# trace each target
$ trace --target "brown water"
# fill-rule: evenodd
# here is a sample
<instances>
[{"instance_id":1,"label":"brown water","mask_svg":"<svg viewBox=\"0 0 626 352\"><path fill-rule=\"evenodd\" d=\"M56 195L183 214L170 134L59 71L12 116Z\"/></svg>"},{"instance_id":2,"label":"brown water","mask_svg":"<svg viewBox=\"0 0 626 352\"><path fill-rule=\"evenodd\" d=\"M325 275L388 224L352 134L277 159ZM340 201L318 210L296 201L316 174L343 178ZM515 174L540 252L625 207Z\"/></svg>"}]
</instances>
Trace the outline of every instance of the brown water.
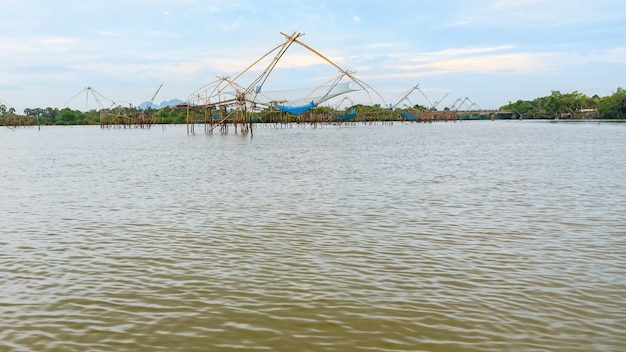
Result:
<instances>
[{"instance_id":1,"label":"brown water","mask_svg":"<svg viewBox=\"0 0 626 352\"><path fill-rule=\"evenodd\" d=\"M184 127L102 130L97 127L46 127L38 129L0 130L0 351L624 351L626 347L626 124L571 123L487 122L272 128L257 127L253 139L232 133L188 136Z\"/></svg>"}]
</instances>

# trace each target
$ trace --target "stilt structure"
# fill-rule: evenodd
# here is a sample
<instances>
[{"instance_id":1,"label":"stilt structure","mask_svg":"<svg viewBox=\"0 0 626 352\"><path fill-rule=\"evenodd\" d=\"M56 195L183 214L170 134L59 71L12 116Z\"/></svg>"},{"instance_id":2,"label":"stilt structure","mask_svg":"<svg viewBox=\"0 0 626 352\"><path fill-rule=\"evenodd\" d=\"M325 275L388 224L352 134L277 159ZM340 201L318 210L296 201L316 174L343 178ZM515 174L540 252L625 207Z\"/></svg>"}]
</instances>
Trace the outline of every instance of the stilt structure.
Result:
<instances>
[{"instance_id":1,"label":"stilt structure","mask_svg":"<svg viewBox=\"0 0 626 352\"><path fill-rule=\"evenodd\" d=\"M217 127L222 132L226 132L231 125L236 131L253 134L253 122L272 122L277 123L292 122L316 124L331 120L333 112L322 114L315 111L322 103L341 95L358 90L375 94L384 102L381 96L371 87L357 78L350 72L343 69L326 57L300 40L304 34L296 32L290 35L280 32L285 38L284 42L260 57L233 77L222 77L196 90L179 108L187 109L187 133L195 134L194 125L201 121L205 124L205 132L212 133ZM265 86L269 78L287 51L294 43L314 54L339 71L339 75L313 88L278 90L267 90ZM253 68L273 55L260 74L250 81L245 81L244 75L251 73ZM195 113L202 113L203 119L199 120Z\"/></svg>"}]
</instances>

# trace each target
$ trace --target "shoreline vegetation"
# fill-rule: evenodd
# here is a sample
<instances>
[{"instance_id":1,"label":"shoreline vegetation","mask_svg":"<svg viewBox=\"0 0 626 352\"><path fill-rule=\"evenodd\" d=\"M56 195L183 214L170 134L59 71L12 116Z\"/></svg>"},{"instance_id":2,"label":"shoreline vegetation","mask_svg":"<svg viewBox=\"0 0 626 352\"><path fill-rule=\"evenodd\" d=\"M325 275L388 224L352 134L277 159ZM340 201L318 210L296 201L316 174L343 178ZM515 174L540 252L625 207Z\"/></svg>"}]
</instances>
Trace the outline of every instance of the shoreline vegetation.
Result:
<instances>
[{"instance_id":1,"label":"shoreline vegetation","mask_svg":"<svg viewBox=\"0 0 626 352\"><path fill-rule=\"evenodd\" d=\"M471 120L522 119L578 120L626 120L626 90L620 87L611 95L603 97L595 95L590 97L576 91L564 94L558 91L552 91L551 95L531 100L518 100L502 106L497 110L452 110L447 107L441 110L431 109L418 104L411 107L395 108L386 108L379 105L365 105L357 104L342 110L337 110L329 106L318 106L297 115L286 112L271 106L262 109L254 108L240 110L183 104L159 109L128 107L83 111L66 108L28 108L20 115L14 109L0 103L0 126L12 127L66 125L99 125L103 127L148 127L154 124L185 124L192 125L200 123L207 125L207 132L216 128L225 129L229 125L242 125L242 131L246 131L255 123L310 123L315 124L353 122L385 122L402 121L425 122Z\"/></svg>"}]
</instances>

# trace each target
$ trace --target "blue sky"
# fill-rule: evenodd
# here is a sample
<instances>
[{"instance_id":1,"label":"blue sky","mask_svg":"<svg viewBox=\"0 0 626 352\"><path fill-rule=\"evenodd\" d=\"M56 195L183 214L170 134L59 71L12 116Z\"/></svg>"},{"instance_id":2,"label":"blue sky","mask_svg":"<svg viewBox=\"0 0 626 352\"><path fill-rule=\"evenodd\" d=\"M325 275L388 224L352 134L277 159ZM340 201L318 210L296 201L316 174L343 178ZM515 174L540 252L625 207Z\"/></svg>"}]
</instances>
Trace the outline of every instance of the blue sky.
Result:
<instances>
[{"instance_id":1,"label":"blue sky","mask_svg":"<svg viewBox=\"0 0 626 352\"><path fill-rule=\"evenodd\" d=\"M395 104L407 90L418 84L424 95L414 91L404 103L427 105L441 100L439 107L450 106L458 99L467 97L481 109L492 109L518 99L531 100L558 90L564 93L576 90L588 95L610 95L619 87L626 87L626 3L622 0L564 0L382 1L360 0L350 1L246 0L212 1L179 0L67 1L4 0L0 11L0 100L20 112L25 108L66 107L83 110L99 107L86 93L76 95L89 86L108 99L101 104L137 105L151 98L159 86L163 85L154 102L177 98L185 100L197 89L223 76L233 76L285 40L281 33L305 33L301 40L374 89L386 104ZM306 49L298 45L290 47L268 80L267 90L314 87L338 74L337 70ZM362 103L380 103L378 96L356 92L349 99ZM249 74L261 74L256 65Z\"/></svg>"}]
</instances>

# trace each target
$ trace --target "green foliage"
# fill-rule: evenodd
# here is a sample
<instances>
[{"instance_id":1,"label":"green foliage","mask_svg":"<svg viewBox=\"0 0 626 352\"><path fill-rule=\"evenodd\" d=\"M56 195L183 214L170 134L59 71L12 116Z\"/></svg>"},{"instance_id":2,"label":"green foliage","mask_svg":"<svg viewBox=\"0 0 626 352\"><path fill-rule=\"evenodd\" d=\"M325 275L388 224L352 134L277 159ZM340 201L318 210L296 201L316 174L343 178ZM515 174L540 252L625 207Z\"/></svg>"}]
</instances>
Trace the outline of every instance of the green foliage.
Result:
<instances>
[{"instance_id":1,"label":"green foliage","mask_svg":"<svg viewBox=\"0 0 626 352\"><path fill-rule=\"evenodd\" d=\"M320 114L329 114L334 110L330 107L328 106L319 106L315 108L315 113Z\"/></svg>"},{"instance_id":2,"label":"green foliage","mask_svg":"<svg viewBox=\"0 0 626 352\"><path fill-rule=\"evenodd\" d=\"M421 111L426 111L430 109L425 106L418 104L416 104L412 107L416 110Z\"/></svg>"},{"instance_id":3,"label":"green foliage","mask_svg":"<svg viewBox=\"0 0 626 352\"><path fill-rule=\"evenodd\" d=\"M598 104L598 108L603 117L609 119L622 119L626 118L626 90L620 87L618 87L616 92L611 95L600 100Z\"/></svg>"},{"instance_id":4,"label":"green foliage","mask_svg":"<svg viewBox=\"0 0 626 352\"><path fill-rule=\"evenodd\" d=\"M183 109L161 109L154 112L154 122L161 124L181 124L186 122L187 118L187 111ZM192 118L194 122L196 118L202 118L204 114L194 114L198 116L196 116L192 113L191 119Z\"/></svg>"},{"instance_id":5,"label":"green foliage","mask_svg":"<svg viewBox=\"0 0 626 352\"><path fill-rule=\"evenodd\" d=\"M500 107L500 110L509 110L518 114L526 118L543 118L566 117L570 118L589 117L600 117L608 119L621 119L626 118L626 91L619 87L613 95L605 97L600 97L596 95L589 97L577 91L563 94L559 91L552 91L549 96L541 97L535 99L531 101L521 100Z\"/></svg>"},{"instance_id":6,"label":"green foliage","mask_svg":"<svg viewBox=\"0 0 626 352\"><path fill-rule=\"evenodd\" d=\"M569 93L562 93L558 91L551 91L550 95L529 100L519 100L500 107L500 110L510 111L516 115L525 118L543 118L566 117L574 118L585 117L612 119L626 119L626 90L618 86L616 91L609 96L603 97L596 95L589 97L577 91ZM83 112L66 108L28 108L24 110L24 116L16 115L14 108L8 108L4 105L0 105L0 125L7 125L16 121L25 121L30 124L49 125L96 125L101 123L101 117L106 114L120 116L138 114L143 110L131 107L122 111L105 109L100 111L94 110ZM185 124L188 120L193 121L204 120L205 112L199 111L187 113L186 109L178 109L167 108L148 111L151 123L160 124ZM355 108L359 116L371 121L383 121L391 118L393 112L379 104L369 105L358 104L350 108ZM324 115L333 113L332 107L321 106L315 108L314 113ZM411 109L419 111L429 110L422 105L416 105Z\"/></svg>"},{"instance_id":7,"label":"green foliage","mask_svg":"<svg viewBox=\"0 0 626 352\"><path fill-rule=\"evenodd\" d=\"M63 108L65 109L60 110L57 117L57 124L60 125L74 125L78 124L78 121L80 117L81 113L80 111L72 110L68 108Z\"/></svg>"},{"instance_id":8,"label":"green foliage","mask_svg":"<svg viewBox=\"0 0 626 352\"><path fill-rule=\"evenodd\" d=\"M507 110L512 111L518 114L523 116L536 114L539 111L538 104L533 102L527 101L519 100L514 103L510 103L507 105L501 107L500 110Z\"/></svg>"}]
</instances>

